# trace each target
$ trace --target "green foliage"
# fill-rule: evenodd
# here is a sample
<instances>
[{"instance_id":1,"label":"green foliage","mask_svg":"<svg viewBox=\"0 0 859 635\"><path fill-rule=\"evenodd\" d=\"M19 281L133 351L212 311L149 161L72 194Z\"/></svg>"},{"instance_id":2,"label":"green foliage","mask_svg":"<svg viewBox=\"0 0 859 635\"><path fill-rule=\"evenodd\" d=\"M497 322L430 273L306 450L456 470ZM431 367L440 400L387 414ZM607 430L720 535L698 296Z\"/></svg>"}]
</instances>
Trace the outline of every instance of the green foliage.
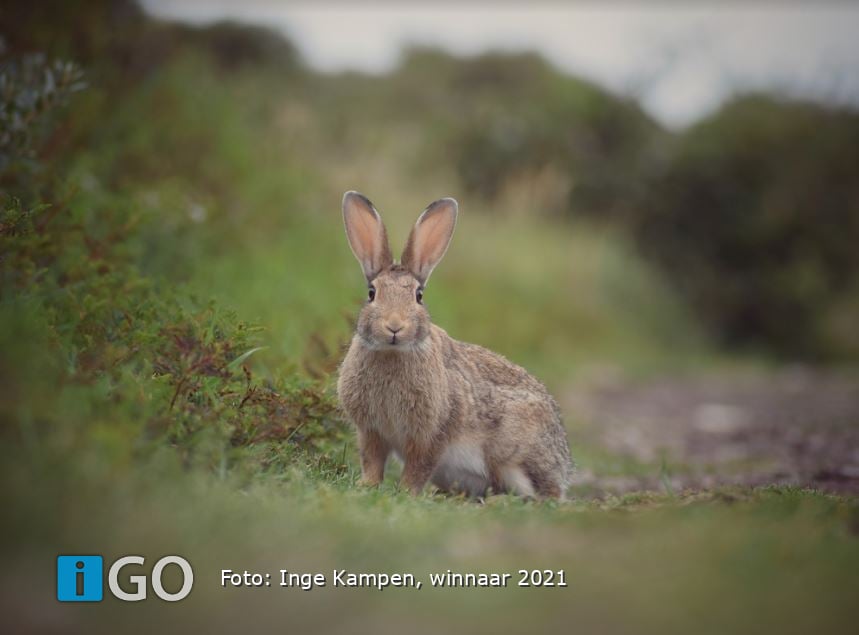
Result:
<instances>
[{"instance_id":1,"label":"green foliage","mask_svg":"<svg viewBox=\"0 0 859 635\"><path fill-rule=\"evenodd\" d=\"M136 391L153 395L144 405L146 434L168 441L185 452L191 449L196 436L218 431L232 447L289 440L310 450L318 440L335 438L340 427L330 394L312 383L296 379L278 385L253 375L250 365L256 329L217 309L212 303L199 309L163 286L158 288L142 276L121 256L124 237L117 231L105 240L85 226L74 222L70 213L56 213L48 205L34 210L23 209L18 201L8 201L0 226L0 247L5 255L2 271L2 296L8 305L25 301L42 316L48 331L45 340L32 343L48 347L66 362L61 381L107 390L113 405L134 400Z\"/></svg>"},{"instance_id":2,"label":"green foliage","mask_svg":"<svg viewBox=\"0 0 859 635\"><path fill-rule=\"evenodd\" d=\"M48 62L44 55L34 54L18 59L13 58L0 63L0 172L3 176L2 184L7 188L18 185L27 172L37 168L37 153L50 126L50 114L66 102L71 94L81 90L84 86L82 70L73 63L59 60Z\"/></svg>"},{"instance_id":3,"label":"green foliage","mask_svg":"<svg viewBox=\"0 0 859 635\"><path fill-rule=\"evenodd\" d=\"M117 418L114 427L131 442L153 449L164 442L176 449L183 462L223 470L231 461L262 456L258 451L242 452L250 446L266 446L270 453L298 456L287 444L306 452L318 451L320 443L337 441L342 430L329 389L296 376L279 381L254 375L251 364L259 329L238 320L233 314L182 296L178 289L143 276L134 263L147 220L141 218L134 204L84 191L70 178L58 187L69 192L64 199L48 204L28 204L4 194L0 219L0 295L6 316L38 315L36 333L17 320L7 322L8 343L2 363L2 376L10 378L9 394L49 391L59 385L60 391L36 404L19 397L5 404L3 416L18 425L6 430L7 441L25 442L28 436L44 434L54 426L66 426L78 445L100 434L106 412ZM87 421L90 410L62 410L65 386L73 386L77 403L100 403L104 411L96 421ZM26 153L33 154L35 116L22 122L17 139ZM39 360L46 354L58 361L51 376L25 362L37 351ZM9 84L10 101L27 105L28 83ZM47 118L60 101L38 100L41 115ZM35 406L41 414L35 429L21 421ZM20 328L30 333L17 342Z\"/></svg>"},{"instance_id":4,"label":"green foliage","mask_svg":"<svg viewBox=\"0 0 859 635\"><path fill-rule=\"evenodd\" d=\"M630 205L660 137L660 130L634 103L620 99L584 81L563 76L537 57L494 54L458 63L457 72L446 86L432 88L456 95L460 102L447 146L453 152L457 171L466 189L493 202L510 193L510 186L531 187L532 201L547 211L571 211L599 215L613 212L615 207Z\"/></svg>"},{"instance_id":5,"label":"green foliage","mask_svg":"<svg viewBox=\"0 0 859 635\"><path fill-rule=\"evenodd\" d=\"M631 220L646 254L662 265L704 322L728 344L763 348L787 357L853 359L859 354L859 289L856 282L859 277L859 183L854 166L859 165L859 115L809 104L781 102L764 96L739 99L678 138L664 166L654 173L640 210Z\"/></svg>"}]
</instances>

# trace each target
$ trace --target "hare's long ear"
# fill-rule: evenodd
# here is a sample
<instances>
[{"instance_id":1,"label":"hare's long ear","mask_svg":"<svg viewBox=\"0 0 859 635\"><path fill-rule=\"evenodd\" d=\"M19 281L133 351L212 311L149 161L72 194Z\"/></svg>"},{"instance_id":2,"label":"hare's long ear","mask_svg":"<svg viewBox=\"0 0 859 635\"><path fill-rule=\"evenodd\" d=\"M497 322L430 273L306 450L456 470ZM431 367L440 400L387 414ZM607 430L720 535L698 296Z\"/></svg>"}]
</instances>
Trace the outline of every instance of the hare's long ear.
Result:
<instances>
[{"instance_id":1,"label":"hare's long ear","mask_svg":"<svg viewBox=\"0 0 859 635\"><path fill-rule=\"evenodd\" d=\"M393 261L388 243L386 231L380 216L370 201L358 192L349 191L344 194L342 206L344 222L347 236L351 248L355 256L361 265L368 282L372 281L381 271L391 265Z\"/></svg>"},{"instance_id":2,"label":"hare's long ear","mask_svg":"<svg viewBox=\"0 0 859 635\"><path fill-rule=\"evenodd\" d=\"M452 198L443 198L430 204L421 215L410 234L402 256L402 264L424 285L433 270L445 254L453 234L456 223L458 208L457 202Z\"/></svg>"}]
</instances>

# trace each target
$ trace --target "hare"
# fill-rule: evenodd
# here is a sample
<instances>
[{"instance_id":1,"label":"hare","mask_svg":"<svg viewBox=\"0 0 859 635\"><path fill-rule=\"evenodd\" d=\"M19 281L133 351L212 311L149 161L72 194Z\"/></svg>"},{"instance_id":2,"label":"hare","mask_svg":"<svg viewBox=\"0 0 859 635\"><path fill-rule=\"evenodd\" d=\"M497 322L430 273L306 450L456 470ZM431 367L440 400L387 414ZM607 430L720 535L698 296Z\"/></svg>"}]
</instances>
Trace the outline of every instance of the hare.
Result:
<instances>
[{"instance_id":1,"label":"hare","mask_svg":"<svg viewBox=\"0 0 859 635\"><path fill-rule=\"evenodd\" d=\"M570 478L571 459L558 405L539 381L500 355L476 345L457 341L432 322L422 299L430 274L445 254L455 228L459 204L449 197L434 202L421 214L408 239L400 263L393 262L381 216L367 198L351 190L343 198L343 215L348 242L362 269L368 285L368 297L358 317L356 332L340 368L337 389L340 406L357 429L364 485L378 485L383 479L386 461L392 453L403 461L402 483L414 494L420 493L428 481L445 491L480 497L490 492L510 492L528 497L563 499Z\"/></svg>"}]
</instances>

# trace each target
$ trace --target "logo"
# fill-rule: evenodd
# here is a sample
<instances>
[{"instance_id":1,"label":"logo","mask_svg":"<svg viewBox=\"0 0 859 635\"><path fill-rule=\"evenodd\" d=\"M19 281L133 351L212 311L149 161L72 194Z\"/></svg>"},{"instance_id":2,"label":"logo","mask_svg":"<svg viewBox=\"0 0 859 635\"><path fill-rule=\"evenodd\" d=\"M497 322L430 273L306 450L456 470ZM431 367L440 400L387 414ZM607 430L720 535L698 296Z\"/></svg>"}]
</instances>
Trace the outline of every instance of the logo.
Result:
<instances>
[{"instance_id":1,"label":"logo","mask_svg":"<svg viewBox=\"0 0 859 635\"><path fill-rule=\"evenodd\" d=\"M64 556L60 555L57 560L57 597L60 602L100 602L103 598L103 557L98 555Z\"/></svg>"},{"instance_id":2,"label":"logo","mask_svg":"<svg viewBox=\"0 0 859 635\"><path fill-rule=\"evenodd\" d=\"M102 602L104 591L104 566L103 557L98 555L60 555L57 559L57 599L62 602ZM156 596L165 601L174 602L181 600L188 596L193 586L194 576L189 562L180 556L169 555L157 560L151 571L151 587ZM142 556L128 555L119 558L110 567L107 578L109 590L117 598L123 601L133 602L145 600L147 596L147 576L141 574L129 575L127 579L134 590L130 592L126 591L119 585L119 579L125 567L131 565L143 566L146 559ZM163 570L170 564L178 566L182 575L182 584L179 590L171 593L164 588L162 581Z\"/></svg>"}]
</instances>

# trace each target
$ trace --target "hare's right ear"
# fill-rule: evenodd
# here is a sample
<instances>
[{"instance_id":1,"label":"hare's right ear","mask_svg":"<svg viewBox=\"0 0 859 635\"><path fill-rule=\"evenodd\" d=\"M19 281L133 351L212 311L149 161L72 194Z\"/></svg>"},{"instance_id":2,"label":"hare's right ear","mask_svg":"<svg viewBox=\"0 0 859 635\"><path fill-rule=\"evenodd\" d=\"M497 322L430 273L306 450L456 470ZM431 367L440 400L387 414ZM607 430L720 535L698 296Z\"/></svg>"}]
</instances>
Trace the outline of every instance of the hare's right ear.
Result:
<instances>
[{"instance_id":1,"label":"hare's right ear","mask_svg":"<svg viewBox=\"0 0 859 635\"><path fill-rule=\"evenodd\" d=\"M355 191L349 191L344 194L342 206L344 223L349 244L355 256L361 265L365 276L368 282L372 281L382 270L390 266L393 261L389 247L386 231L380 216L372 204L366 197Z\"/></svg>"},{"instance_id":2,"label":"hare's right ear","mask_svg":"<svg viewBox=\"0 0 859 635\"><path fill-rule=\"evenodd\" d=\"M422 285L426 283L432 271L445 254L453 234L455 228L458 211L458 204L454 198L443 198L430 204L421 215L409 236L402 257L402 263L418 280Z\"/></svg>"}]
</instances>

